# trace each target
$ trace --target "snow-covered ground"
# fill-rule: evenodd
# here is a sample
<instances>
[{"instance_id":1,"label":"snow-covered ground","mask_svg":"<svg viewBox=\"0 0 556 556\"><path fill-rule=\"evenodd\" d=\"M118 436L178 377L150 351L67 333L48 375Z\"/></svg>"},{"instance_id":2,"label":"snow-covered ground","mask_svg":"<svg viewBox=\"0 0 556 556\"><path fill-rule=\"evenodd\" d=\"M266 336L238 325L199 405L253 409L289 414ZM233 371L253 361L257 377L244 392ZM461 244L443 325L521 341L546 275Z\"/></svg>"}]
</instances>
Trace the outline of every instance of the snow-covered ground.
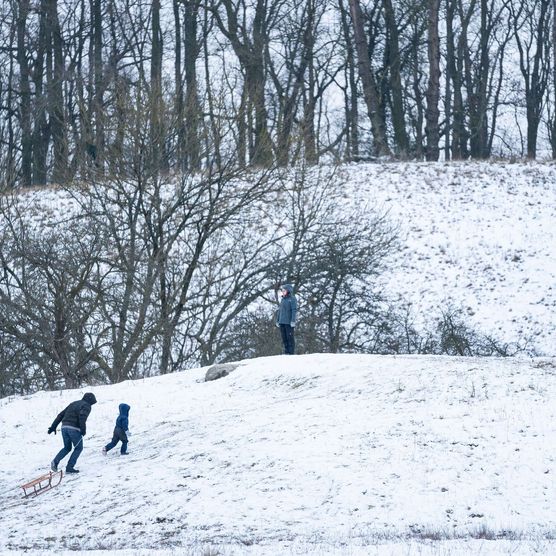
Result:
<instances>
[{"instance_id":1,"label":"snow-covered ground","mask_svg":"<svg viewBox=\"0 0 556 556\"><path fill-rule=\"evenodd\" d=\"M419 356L317 355L282 356L244 361L229 377L204 383L204 369L77 391L48 392L0 400L0 442L3 450L0 471L0 551L128 550L122 554L148 554L155 550L176 554L222 555L251 554L395 554L556 554L556 359L475 359ZM90 389L98 399L89 418L85 447L77 466L82 474L64 478L60 486L33 499L23 499L20 484L48 469L48 464L61 446L61 437L45 432L58 412ZM120 402L130 403L131 455L122 458L115 449L105 458L100 449L110 438Z\"/></svg>"},{"instance_id":2,"label":"snow-covered ground","mask_svg":"<svg viewBox=\"0 0 556 556\"><path fill-rule=\"evenodd\" d=\"M400 227L400 236L405 246L387 280L387 292L411 302L415 316L424 322L429 314L436 317L451 305L464 311L469 323L504 343L529 341L529 347L544 355L556 355L556 164L489 162L372 164L347 166L341 171L354 193L390 214Z\"/></svg>"},{"instance_id":3,"label":"snow-covered ground","mask_svg":"<svg viewBox=\"0 0 556 556\"><path fill-rule=\"evenodd\" d=\"M91 414L78 477L66 477L57 489L24 501L19 485L44 471L61 446L61 436L47 435L45 431L60 410L87 390L43 393L0 400L0 552L122 551L121 556L149 555L156 552L210 556L306 554L379 555L556 554L556 409L556 359L464 359L436 357L389 357L344 355L314 355L262 359L245 362L227 378L204 384L205 369L91 389L99 400ZM486 163L388 163L345 166L338 171L346 183L346 203L368 204L386 211L398 223L404 248L384 278L388 295L410 302L423 323L450 305L464 310L472 324L503 342L531 339L530 348L554 357L556 349L556 164ZM28 192L24 201L39 227L72 210L72 199L61 190ZM131 404L131 455L123 459L116 450L104 458L99 450L110 438L120 402Z\"/></svg>"}]
</instances>

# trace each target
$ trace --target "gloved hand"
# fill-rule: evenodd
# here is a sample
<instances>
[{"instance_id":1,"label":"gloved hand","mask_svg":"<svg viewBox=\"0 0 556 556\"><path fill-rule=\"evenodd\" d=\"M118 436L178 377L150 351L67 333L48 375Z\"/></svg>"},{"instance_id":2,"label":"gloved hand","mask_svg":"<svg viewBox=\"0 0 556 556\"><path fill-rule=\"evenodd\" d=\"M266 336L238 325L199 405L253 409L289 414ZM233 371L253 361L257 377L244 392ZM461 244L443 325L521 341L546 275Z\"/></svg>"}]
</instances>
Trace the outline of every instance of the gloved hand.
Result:
<instances>
[{"instance_id":1,"label":"gloved hand","mask_svg":"<svg viewBox=\"0 0 556 556\"><path fill-rule=\"evenodd\" d=\"M279 322L274 323L276 324L276 327L280 327L280 326Z\"/></svg>"},{"instance_id":2,"label":"gloved hand","mask_svg":"<svg viewBox=\"0 0 556 556\"><path fill-rule=\"evenodd\" d=\"M80 431L82 436L84 437L86 433L87 432L82 430Z\"/></svg>"},{"instance_id":3,"label":"gloved hand","mask_svg":"<svg viewBox=\"0 0 556 556\"><path fill-rule=\"evenodd\" d=\"M48 430L48 434L50 434L54 432L56 435L57 433L57 432L55 428L49 427Z\"/></svg>"},{"instance_id":4,"label":"gloved hand","mask_svg":"<svg viewBox=\"0 0 556 556\"><path fill-rule=\"evenodd\" d=\"M291 323L291 327L294 328L296 324L295 321L292 321Z\"/></svg>"}]
</instances>

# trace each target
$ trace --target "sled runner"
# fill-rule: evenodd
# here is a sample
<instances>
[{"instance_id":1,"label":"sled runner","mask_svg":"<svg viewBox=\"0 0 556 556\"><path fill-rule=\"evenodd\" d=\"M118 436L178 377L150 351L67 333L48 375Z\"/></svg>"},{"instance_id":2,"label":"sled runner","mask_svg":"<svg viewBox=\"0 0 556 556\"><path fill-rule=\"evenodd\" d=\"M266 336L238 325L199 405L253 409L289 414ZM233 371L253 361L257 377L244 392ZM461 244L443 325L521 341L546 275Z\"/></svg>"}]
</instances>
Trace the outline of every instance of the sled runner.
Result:
<instances>
[{"instance_id":1,"label":"sled runner","mask_svg":"<svg viewBox=\"0 0 556 556\"><path fill-rule=\"evenodd\" d=\"M61 470L55 472L49 471L51 472L40 476L21 486L22 489L26 498L30 496L36 496L59 485L63 476L63 471Z\"/></svg>"}]
</instances>

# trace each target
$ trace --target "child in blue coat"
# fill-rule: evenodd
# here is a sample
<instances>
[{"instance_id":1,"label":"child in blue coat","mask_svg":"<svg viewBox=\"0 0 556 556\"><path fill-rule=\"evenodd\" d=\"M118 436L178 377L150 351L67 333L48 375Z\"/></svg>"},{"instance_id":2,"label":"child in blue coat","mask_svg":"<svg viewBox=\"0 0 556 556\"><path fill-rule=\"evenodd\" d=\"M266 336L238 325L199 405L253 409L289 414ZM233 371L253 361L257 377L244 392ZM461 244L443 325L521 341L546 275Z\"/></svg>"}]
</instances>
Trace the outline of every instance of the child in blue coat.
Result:
<instances>
[{"instance_id":1,"label":"child in blue coat","mask_svg":"<svg viewBox=\"0 0 556 556\"><path fill-rule=\"evenodd\" d=\"M102 451L105 456L108 451L115 447L120 440L122 442L121 449L121 455L127 455L128 435L132 434L128 430L129 421L128 417L130 409L129 405L123 403L119 405L119 415L117 418L111 442L104 447Z\"/></svg>"}]
</instances>

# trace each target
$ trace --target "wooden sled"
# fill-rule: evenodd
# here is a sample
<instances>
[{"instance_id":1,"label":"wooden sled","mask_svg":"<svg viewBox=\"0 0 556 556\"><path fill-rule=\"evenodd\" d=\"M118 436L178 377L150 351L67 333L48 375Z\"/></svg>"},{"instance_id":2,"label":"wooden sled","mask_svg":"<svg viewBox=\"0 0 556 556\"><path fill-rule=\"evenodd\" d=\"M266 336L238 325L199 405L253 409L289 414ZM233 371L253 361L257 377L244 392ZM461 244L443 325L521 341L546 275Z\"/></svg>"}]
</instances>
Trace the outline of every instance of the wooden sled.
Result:
<instances>
[{"instance_id":1,"label":"wooden sled","mask_svg":"<svg viewBox=\"0 0 556 556\"><path fill-rule=\"evenodd\" d=\"M50 472L34 479L26 484L21 485L25 497L36 496L59 485L63 476L63 471L61 470L55 472Z\"/></svg>"}]
</instances>

